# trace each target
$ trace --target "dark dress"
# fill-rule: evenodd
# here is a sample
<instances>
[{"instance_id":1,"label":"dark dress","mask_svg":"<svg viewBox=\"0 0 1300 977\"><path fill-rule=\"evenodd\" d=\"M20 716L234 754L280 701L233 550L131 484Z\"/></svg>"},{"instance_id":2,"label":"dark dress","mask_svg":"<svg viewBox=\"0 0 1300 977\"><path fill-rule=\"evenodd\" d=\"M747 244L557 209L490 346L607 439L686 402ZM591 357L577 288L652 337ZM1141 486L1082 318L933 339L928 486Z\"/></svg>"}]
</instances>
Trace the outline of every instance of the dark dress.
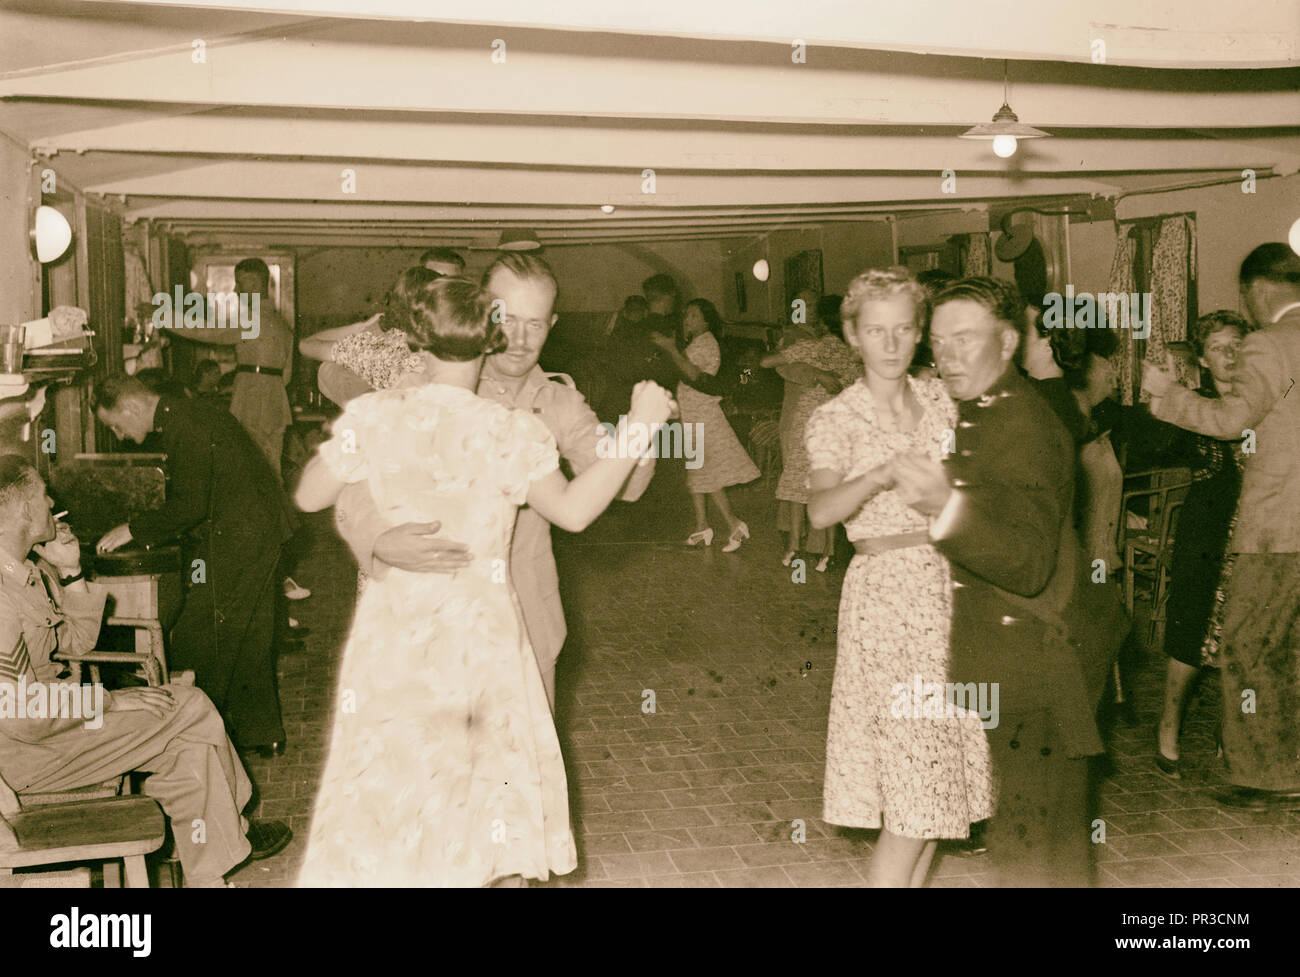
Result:
<instances>
[{"instance_id":1,"label":"dark dress","mask_svg":"<svg viewBox=\"0 0 1300 977\"><path fill-rule=\"evenodd\" d=\"M1179 514L1172 551L1165 642L1165 654L1185 664L1198 667L1203 663L1202 650L1209 628L1233 518L1241 488L1241 468L1235 442L1221 441L1185 430L1152 418L1145 410L1129 418L1129 468L1140 469L1159 466L1185 466L1190 468L1193 481ZM1211 385L1198 389L1199 395L1216 400L1218 395Z\"/></svg>"}]
</instances>

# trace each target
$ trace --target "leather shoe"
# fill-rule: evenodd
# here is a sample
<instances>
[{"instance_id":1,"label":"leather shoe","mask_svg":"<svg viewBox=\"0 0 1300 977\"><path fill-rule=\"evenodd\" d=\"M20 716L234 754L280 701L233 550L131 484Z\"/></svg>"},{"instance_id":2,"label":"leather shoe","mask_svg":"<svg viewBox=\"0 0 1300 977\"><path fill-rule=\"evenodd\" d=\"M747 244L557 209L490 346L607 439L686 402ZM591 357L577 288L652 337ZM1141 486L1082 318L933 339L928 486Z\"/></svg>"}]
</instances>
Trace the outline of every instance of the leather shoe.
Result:
<instances>
[{"instance_id":1,"label":"leather shoe","mask_svg":"<svg viewBox=\"0 0 1300 977\"><path fill-rule=\"evenodd\" d=\"M1294 809L1300 810L1300 791L1273 791L1232 785L1216 789L1212 795L1216 802L1226 806L1251 810Z\"/></svg>"},{"instance_id":2,"label":"leather shoe","mask_svg":"<svg viewBox=\"0 0 1300 977\"><path fill-rule=\"evenodd\" d=\"M250 820L246 836L252 848L248 860L259 860L271 857L279 853L289 844L293 837L293 832L285 822L274 820Z\"/></svg>"}]
</instances>

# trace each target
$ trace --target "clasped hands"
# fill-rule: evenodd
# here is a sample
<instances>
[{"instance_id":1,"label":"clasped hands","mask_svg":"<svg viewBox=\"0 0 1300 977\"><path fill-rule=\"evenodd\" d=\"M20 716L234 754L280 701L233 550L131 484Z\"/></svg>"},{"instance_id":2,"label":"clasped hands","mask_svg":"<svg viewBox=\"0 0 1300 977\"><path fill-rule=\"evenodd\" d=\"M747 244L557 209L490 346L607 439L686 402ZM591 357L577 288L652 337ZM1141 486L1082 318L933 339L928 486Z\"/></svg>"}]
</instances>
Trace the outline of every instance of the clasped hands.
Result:
<instances>
[{"instance_id":1,"label":"clasped hands","mask_svg":"<svg viewBox=\"0 0 1300 977\"><path fill-rule=\"evenodd\" d=\"M885 483L884 488L892 490L905 503L922 514L931 517L937 516L948 502L952 489L942 465L919 453L897 454L878 468Z\"/></svg>"}]
</instances>

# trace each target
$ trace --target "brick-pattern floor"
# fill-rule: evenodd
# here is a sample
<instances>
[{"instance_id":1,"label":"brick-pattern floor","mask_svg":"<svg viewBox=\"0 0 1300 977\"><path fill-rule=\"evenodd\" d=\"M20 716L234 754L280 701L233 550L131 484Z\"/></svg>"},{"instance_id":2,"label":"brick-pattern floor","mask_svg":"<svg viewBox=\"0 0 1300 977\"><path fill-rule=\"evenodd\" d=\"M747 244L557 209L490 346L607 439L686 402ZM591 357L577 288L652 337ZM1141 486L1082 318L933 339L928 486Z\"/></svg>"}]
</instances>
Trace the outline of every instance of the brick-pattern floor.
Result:
<instances>
[{"instance_id":1,"label":"brick-pattern floor","mask_svg":"<svg viewBox=\"0 0 1300 977\"><path fill-rule=\"evenodd\" d=\"M736 512L750 524L754 538L735 554L687 549L680 544L689 530L689 504L669 477L637 506L618 506L581 537L555 532L571 634L561 661L557 721L568 764L573 821L580 848L580 868L551 886L861 886L875 833L841 830L820 820L826 720L835 655L836 610L843 566L820 575L807 565L802 583L782 565L769 484L732 491ZM1098 885L1115 887L1300 886L1300 813L1254 814L1220 809L1207 794L1220 781L1212 737L1219 692L1212 672L1192 702L1182 743L1184 779L1180 784L1158 775L1150 759L1163 678L1163 660L1150 654L1129 690L1142 722L1134 729L1117 723L1099 799L1106 840L1098 846ZM259 815L287 819L298 836L283 854L238 872L237 885L282 886L294 883L323 756L337 664L356 591L353 564L324 514L309 518L310 548L295 576L314 596L293 606L296 616L312 629L305 652L281 660L281 692L290 747L284 758L249 761L261 798ZM940 852L929 884L938 887L978 887L988 880L987 857L961 858Z\"/></svg>"}]
</instances>

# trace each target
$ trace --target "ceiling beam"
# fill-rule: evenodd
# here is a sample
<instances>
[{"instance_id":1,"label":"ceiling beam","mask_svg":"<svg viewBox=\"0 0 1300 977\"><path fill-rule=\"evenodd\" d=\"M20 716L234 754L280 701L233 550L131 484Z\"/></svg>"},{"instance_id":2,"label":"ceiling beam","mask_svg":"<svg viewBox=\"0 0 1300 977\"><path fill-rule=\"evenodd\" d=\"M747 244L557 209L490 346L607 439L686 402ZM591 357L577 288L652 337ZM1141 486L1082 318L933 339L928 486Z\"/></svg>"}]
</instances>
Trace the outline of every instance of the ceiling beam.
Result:
<instances>
[{"instance_id":1,"label":"ceiling beam","mask_svg":"<svg viewBox=\"0 0 1300 977\"><path fill-rule=\"evenodd\" d=\"M1094 57L1093 41L1104 40L1107 63L1168 67L1259 67L1293 64L1300 53L1300 28L1293 5L1262 0L1181 0L1177 4L1138 0L1091 0L1086 4L1046 4L1038 0L1001 0L993 17L984 5L957 0L915 0L908 4L758 4L745 0L658 0L652 5L611 3L607 0L567 0L562 4L540 4L509 0L476 0L472 7L459 0L124 0L134 5L183 7L331 17L470 22L570 30L625 32L683 37L758 40L787 44L799 38L808 43L984 57L1088 62Z\"/></svg>"},{"instance_id":2,"label":"ceiling beam","mask_svg":"<svg viewBox=\"0 0 1300 977\"><path fill-rule=\"evenodd\" d=\"M386 110L762 122L950 126L988 121L1003 99L1001 64L875 52L844 52L797 65L775 44L732 54L715 43L695 41L648 45L646 39L617 37L598 46L573 43L583 35L520 34L503 64L490 59L500 29L422 24L395 25L331 19L287 35L243 40L208 50L205 63L195 64L188 49L0 79L0 98L223 104L365 111ZM1011 71L1010 100L1023 121L1039 127L1168 128L1226 128L1292 126L1300 115L1297 72L1248 73L1146 72L1109 66L1048 64Z\"/></svg>"},{"instance_id":3,"label":"ceiling beam","mask_svg":"<svg viewBox=\"0 0 1300 977\"><path fill-rule=\"evenodd\" d=\"M640 172L545 170L459 166L430 167L371 164L344 167L335 162L221 161L140 177L92 184L73 171L72 180L86 192L112 195L251 200L337 203L346 207L355 203L534 204L562 206L610 204L660 208L692 206L755 206L944 199L943 175L859 175L823 174L814 179L792 174L656 173L653 193L642 192L646 185ZM959 176L951 199L958 200L1049 193L1117 193L1118 186L1069 174L1013 174Z\"/></svg>"},{"instance_id":4,"label":"ceiling beam","mask_svg":"<svg viewBox=\"0 0 1300 977\"><path fill-rule=\"evenodd\" d=\"M686 136L682 128L658 124L592 126L568 120L421 119L386 113L380 118L340 116L296 118L261 112L201 111L181 118L173 115L40 138L32 145L36 152L106 152L414 162L446 162L640 169L645 167L681 169L828 171L995 171L1007 166L993 156L986 142L956 139L960 128L932 135L872 127L724 126ZM1110 131L1104 137L1067 131L1055 138L1025 143L1015 165L1026 172L1108 172L1259 168L1300 160L1273 145L1253 146L1248 135L1232 130L1185 137Z\"/></svg>"}]
</instances>

